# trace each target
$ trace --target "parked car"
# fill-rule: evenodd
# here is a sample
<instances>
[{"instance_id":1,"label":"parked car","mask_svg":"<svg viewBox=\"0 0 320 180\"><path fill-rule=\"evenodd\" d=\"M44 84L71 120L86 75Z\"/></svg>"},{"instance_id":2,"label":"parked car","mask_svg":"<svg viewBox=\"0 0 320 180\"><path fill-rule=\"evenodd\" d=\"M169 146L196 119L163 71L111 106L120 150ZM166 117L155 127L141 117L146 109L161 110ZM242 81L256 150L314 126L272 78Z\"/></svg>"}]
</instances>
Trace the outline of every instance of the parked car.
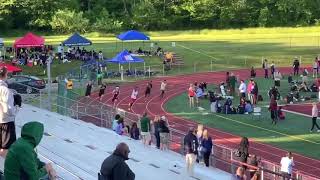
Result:
<instances>
[{"instance_id":1,"label":"parked car","mask_svg":"<svg viewBox=\"0 0 320 180\"><path fill-rule=\"evenodd\" d=\"M26 94L30 94L39 93L40 88L41 89L44 89L46 85L45 86L45 81L41 79L34 76L21 75L17 75L15 76L10 77L12 78L7 79L8 88L15 90L17 93Z\"/></svg>"}]
</instances>

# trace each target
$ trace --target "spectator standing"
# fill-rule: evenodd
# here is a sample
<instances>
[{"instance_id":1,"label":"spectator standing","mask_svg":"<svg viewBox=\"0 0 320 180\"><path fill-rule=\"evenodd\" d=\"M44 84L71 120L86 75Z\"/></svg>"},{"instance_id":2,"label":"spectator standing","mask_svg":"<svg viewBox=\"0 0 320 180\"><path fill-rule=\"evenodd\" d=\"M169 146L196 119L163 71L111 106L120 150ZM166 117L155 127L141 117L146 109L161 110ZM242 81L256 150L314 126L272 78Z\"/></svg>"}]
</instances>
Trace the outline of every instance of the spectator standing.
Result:
<instances>
[{"instance_id":1,"label":"spectator standing","mask_svg":"<svg viewBox=\"0 0 320 180\"><path fill-rule=\"evenodd\" d=\"M264 78L266 78L267 80L268 76L268 61L269 60L265 59L262 64L262 68L264 69Z\"/></svg>"},{"instance_id":2,"label":"spectator standing","mask_svg":"<svg viewBox=\"0 0 320 180\"><path fill-rule=\"evenodd\" d=\"M257 104L258 95L259 91L257 82L255 81L253 81L253 86L251 92L252 96L253 94L252 104L255 105Z\"/></svg>"},{"instance_id":3,"label":"spectator standing","mask_svg":"<svg viewBox=\"0 0 320 180\"><path fill-rule=\"evenodd\" d=\"M161 83L160 87L161 95L160 93L160 98L161 100L164 96L166 88L167 85L166 80L163 80Z\"/></svg>"},{"instance_id":4,"label":"spectator standing","mask_svg":"<svg viewBox=\"0 0 320 180\"><path fill-rule=\"evenodd\" d=\"M6 67L1 67L0 70L0 117L1 143L0 156L1 156L5 157L7 152L7 151L10 147L16 140L15 123L14 124L16 114L18 110L18 109L14 104L14 98L13 93L8 87L8 86L5 81L7 78L8 72Z\"/></svg>"},{"instance_id":5,"label":"spectator standing","mask_svg":"<svg viewBox=\"0 0 320 180\"><path fill-rule=\"evenodd\" d=\"M300 63L297 56L296 58L295 56L293 64L294 75L299 75L299 71Z\"/></svg>"},{"instance_id":6,"label":"spectator standing","mask_svg":"<svg viewBox=\"0 0 320 180\"><path fill-rule=\"evenodd\" d=\"M137 124L135 121L132 125L130 133L130 137L133 139L138 140L140 139L140 130L137 126Z\"/></svg>"},{"instance_id":7,"label":"spectator standing","mask_svg":"<svg viewBox=\"0 0 320 180\"><path fill-rule=\"evenodd\" d=\"M187 172L189 176L193 176L194 174L194 164L196 160L197 151L198 147L198 143L196 135L195 136L193 128L190 128L188 133L184 138L184 148L186 152L186 164Z\"/></svg>"},{"instance_id":8,"label":"spectator standing","mask_svg":"<svg viewBox=\"0 0 320 180\"><path fill-rule=\"evenodd\" d=\"M268 108L271 114L272 124L275 124L276 125L278 119L278 115L277 111L278 113L278 108L276 99L275 98L273 94L271 97L271 98L269 106L269 108Z\"/></svg>"},{"instance_id":9,"label":"spectator standing","mask_svg":"<svg viewBox=\"0 0 320 180\"><path fill-rule=\"evenodd\" d=\"M246 163L247 161L248 156L249 158L249 141L247 137L243 137L241 140L238 151L239 151L240 159L241 162Z\"/></svg>"},{"instance_id":10,"label":"spectator standing","mask_svg":"<svg viewBox=\"0 0 320 180\"><path fill-rule=\"evenodd\" d=\"M248 82L247 88L247 92L248 100L251 102L253 102L253 94L251 93L254 86L254 82L253 79L249 79L251 80Z\"/></svg>"},{"instance_id":11,"label":"spectator standing","mask_svg":"<svg viewBox=\"0 0 320 180\"><path fill-rule=\"evenodd\" d=\"M92 86L92 82L90 81L87 83L85 96L89 97L91 94Z\"/></svg>"},{"instance_id":12,"label":"spectator standing","mask_svg":"<svg viewBox=\"0 0 320 180\"><path fill-rule=\"evenodd\" d=\"M203 154L204 164L205 162L206 167L209 167L210 163L210 161L209 161L212 150L213 145L212 140L212 139L208 134L208 132L206 128L203 132L202 144L202 148L201 150Z\"/></svg>"},{"instance_id":13,"label":"spectator standing","mask_svg":"<svg viewBox=\"0 0 320 180\"><path fill-rule=\"evenodd\" d=\"M141 133L142 141L145 146L148 145L149 145L150 139L151 141L150 128L150 120L147 116L147 115L146 111L143 115L143 116L140 121Z\"/></svg>"},{"instance_id":14,"label":"spectator standing","mask_svg":"<svg viewBox=\"0 0 320 180\"><path fill-rule=\"evenodd\" d=\"M202 143L203 134L203 130L204 128L202 124L198 124L196 134L198 145L198 150L197 148L198 152L196 162L198 162L198 163L202 161L203 159L203 154L202 154L200 149L202 146L201 142Z\"/></svg>"},{"instance_id":15,"label":"spectator standing","mask_svg":"<svg viewBox=\"0 0 320 180\"><path fill-rule=\"evenodd\" d=\"M98 56L98 58L100 61L104 59L102 51L99 51Z\"/></svg>"},{"instance_id":16,"label":"spectator standing","mask_svg":"<svg viewBox=\"0 0 320 180\"><path fill-rule=\"evenodd\" d=\"M240 82L239 88L237 89L239 89L240 97L241 99L241 97L245 98L246 96L246 85L242 79Z\"/></svg>"},{"instance_id":17,"label":"spectator standing","mask_svg":"<svg viewBox=\"0 0 320 180\"><path fill-rule=\"evenodd\" d=\"M189 102L189 106L190 108L194 107L194 100L196 93L195 92L194 85L192 84L190 84L188 91Z\"/></svg>"},{"instance_id":18,"label":"spectator standing","mask_svg":"<svg viewBox=\"0 0 320 180\"><path fill-rule=\"evenodd\" d=\"M274 80L275 67L275 64L273 60L270 66L271 75Z\"/></svg>"},{"instance_id":19,"label":"spectator standing","mask_svg":"<svg viewBox=\"0 0 320 180\"><path fill-rule=\"evenodd\" d=\"M159 123L160 119L160 116L155 116L153 123L153 127L154 131L153 131L156 141L156 146L159 150L160 148L160 121Z\"/></svg>"},{"instance_id":20,"label":"spectator standing","mask_svg":"<svg viewBox=\"0 0 320 180\"><path fill-rule=\"evenodd\" d=\"M318 57L316 57L314 61L312 67L313 65L313 78L317 77L315 78L317 78L318 74L318 70L319 66L318 61Z\"/></svg>"},{"instance_id":21,"label":"spectator standing","mask_svg":"<svg viewBox=\"0 0 320 180\"><path fill-rule=\"evenodd\" d=\"M100 172L103 179L109 180L133 180L135 179L135 175L129 167L129 166L124 162L130 158L128 156L130 152L128 145L124 143L119 143L121 144L118 144L113 154L106 158L102 163Z\"/></svg>"},{"instance_id":22,"label":"spectator standing","mask_svg":"<svg viewBox=\"0 0 320 180\"><path fill-rule=\"evenodd\" d=\"M282 78L282 77L281 73L277 70L278 71L275 71L273 76L274 78L274 86L276 87L280 87L280 81Z\"/></svg>"},{"instance_id":23,"label":"spectator standing","mask_svg":"<svg viewBox=\"0 0 320 180\"><path fill-rule=\"evenodd\" d=\"M250 74L251 78L255 78L256 76L256 72L253 66L251 68Z\"/></svg>"},{"instance_id":24,"label":"spectator standing","mask_svg":"<svg viewBox=\"0 0 320 180\"><path fill-rule=\"evenodd\" d=\"M231 72L230 79L230 95L232 95L233 96L235 92L235 89L237 81L236 76L232 73Z\"/></svg>"},{"instance_id":25,"label":"spectator standing","mask_svg":"<svg viewBox=\"0 0 320 180\"><path fill-rule=\"evenodd\" d=\"M23 179L36 180L44 178L45 179L55 179L57 174L50 163L47 164L39 160L35 151L35 149L40 142L43 136L44 128L43 124L38 122L29 122L24 124L21 131L21 137L17 141L13 143L9 150L5 160L4 169L4 173L5 179L10 180L18 180Z\"/></svg>"},{"instance_id":26,"label":"spectator standing","mask_svg":"<svg viewBox=\"0 0 320 180\"><path fill-rule=\"evenodd\" d=\"M288 152L286 156L287 157L282 157L281 162L280 161L281 168L280 170L283 176L283 180L288 179L290 179L292 175L292 169L294 165L295 165L293 160L292 153L290 152Z\"/></svg>"},{"instance_id":27,"label":"spectator standing","mask_svg":"<svg viewBox=\"0 0 320 180\"><path fill-rule=\"evenodd\" d=\"M317 127L318 131L317 129L317 132L320 132L320 128L318 124L317 123L318 111L319 113L318 109L317 104L316 102L313 102L312 107L312 129L311 127L310 132L313 132L314 127Z\"/></svg>"},{"instance_id":28,"label":"spectator standing","mask_svg":"<svg viewBox=\"0 0 320 180\"><path fill-rule=\"evenodd\" d=\"M169 132L168 122L165 116L162 116L160 119L159 126L160 142L161 143L160 148L162 150L168 150L169 145L170 131Z\"/></svg>"}]
</instances>

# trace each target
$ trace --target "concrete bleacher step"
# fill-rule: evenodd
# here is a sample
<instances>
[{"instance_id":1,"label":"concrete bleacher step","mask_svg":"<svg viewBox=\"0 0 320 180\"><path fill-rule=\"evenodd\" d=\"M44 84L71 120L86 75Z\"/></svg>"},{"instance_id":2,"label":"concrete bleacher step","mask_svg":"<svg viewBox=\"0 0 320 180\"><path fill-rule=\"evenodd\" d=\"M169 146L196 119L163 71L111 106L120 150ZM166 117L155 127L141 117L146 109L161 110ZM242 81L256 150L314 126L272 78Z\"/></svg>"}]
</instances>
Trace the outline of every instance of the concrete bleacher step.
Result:
<instances>
[{"instance_id":1,"label":"concrete bleacher step","mask_svg":"<svg viewBox=\"0 0 320 180\"><path fill-rule=\"evenodd\" d=\"M40 158L46 161L52 162L57 170L59 176L63 179L71 180L78 179L92 180L98 178L98 173L103 160L112 153L115 147L120 142L126 142L130 148L130 158L127 162L129 166L136 174L136 179L143 180L161 180L165 179L186 180L202 179L201 180L218 180L230 179L230 174L217 169L207 168L197 164L195 167L195 178L186 175L184 157L172 151L161 151L154 147L145 147L140 141L136 141L124 136L120 136L108 129L98 127L92 124L73 119L33 107L25 104L16 118L17 130L17 135L19 135L23 124L29 121L38 121L43 123L45 127L45 132L42 140L37 149Z\"/></svg>"}]
</instances>

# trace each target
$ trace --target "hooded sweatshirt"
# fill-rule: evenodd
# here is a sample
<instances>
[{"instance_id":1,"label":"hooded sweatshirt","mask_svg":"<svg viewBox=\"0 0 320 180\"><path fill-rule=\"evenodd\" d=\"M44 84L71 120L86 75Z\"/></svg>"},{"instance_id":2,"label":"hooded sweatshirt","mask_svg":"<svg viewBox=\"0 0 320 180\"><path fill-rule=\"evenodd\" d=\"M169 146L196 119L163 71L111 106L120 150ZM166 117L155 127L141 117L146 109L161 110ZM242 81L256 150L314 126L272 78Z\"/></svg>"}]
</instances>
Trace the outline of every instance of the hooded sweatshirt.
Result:
<instances>
[{"instance_id":1,"label":"hooded sweatshirt","mask_svg":"<svg viewBox=\"0 0 320 180\"><path fill-rule=\"evenodd\" d=\"M7 84L2 80L0 80L0 123L7 123L13 121L14 121L16 112L17 110L14 106L14 99L13 94L7 86Z\"/></svg>"},{"instance_id":2,"label":"hooded sweatshirt","mask_svg":"<svg viewBox=\"0 0 320 180\"><path fill-rule=\"evenodd\" d=\"M43 124L38 122L27 122L22 128L21 133L21 137L14 143L11 146L6 157L4 168L4 173L5 179L12 180L37 180L47 174L45 167L45 163L42 162L38 159L37 154L34 149L40 142L42 138L44 130Z\"/></svg>"}]
</instances>

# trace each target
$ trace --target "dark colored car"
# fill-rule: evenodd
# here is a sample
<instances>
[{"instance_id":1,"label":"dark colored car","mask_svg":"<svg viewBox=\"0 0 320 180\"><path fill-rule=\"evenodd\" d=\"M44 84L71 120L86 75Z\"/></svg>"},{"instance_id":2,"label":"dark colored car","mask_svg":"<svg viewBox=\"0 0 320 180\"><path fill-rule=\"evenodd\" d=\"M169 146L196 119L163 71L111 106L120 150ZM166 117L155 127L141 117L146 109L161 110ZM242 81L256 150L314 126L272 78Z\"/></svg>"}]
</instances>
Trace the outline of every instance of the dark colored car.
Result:
<instances>
[{"instance_id":1,"label":"dark colored car","mask_svg":"<svg viewBox=\"0 0 320 180\"><path fill-rule=\"evenodd\" d=\"M18 75L14 76L10 77L12 78L7 79L8 88L15 90L17 93L26 94L30 94L39 93L40 88L41 89L44 89L46 85L45 86L45 81L34 76L21 75Z\"/></svg>"}]
</instances>

